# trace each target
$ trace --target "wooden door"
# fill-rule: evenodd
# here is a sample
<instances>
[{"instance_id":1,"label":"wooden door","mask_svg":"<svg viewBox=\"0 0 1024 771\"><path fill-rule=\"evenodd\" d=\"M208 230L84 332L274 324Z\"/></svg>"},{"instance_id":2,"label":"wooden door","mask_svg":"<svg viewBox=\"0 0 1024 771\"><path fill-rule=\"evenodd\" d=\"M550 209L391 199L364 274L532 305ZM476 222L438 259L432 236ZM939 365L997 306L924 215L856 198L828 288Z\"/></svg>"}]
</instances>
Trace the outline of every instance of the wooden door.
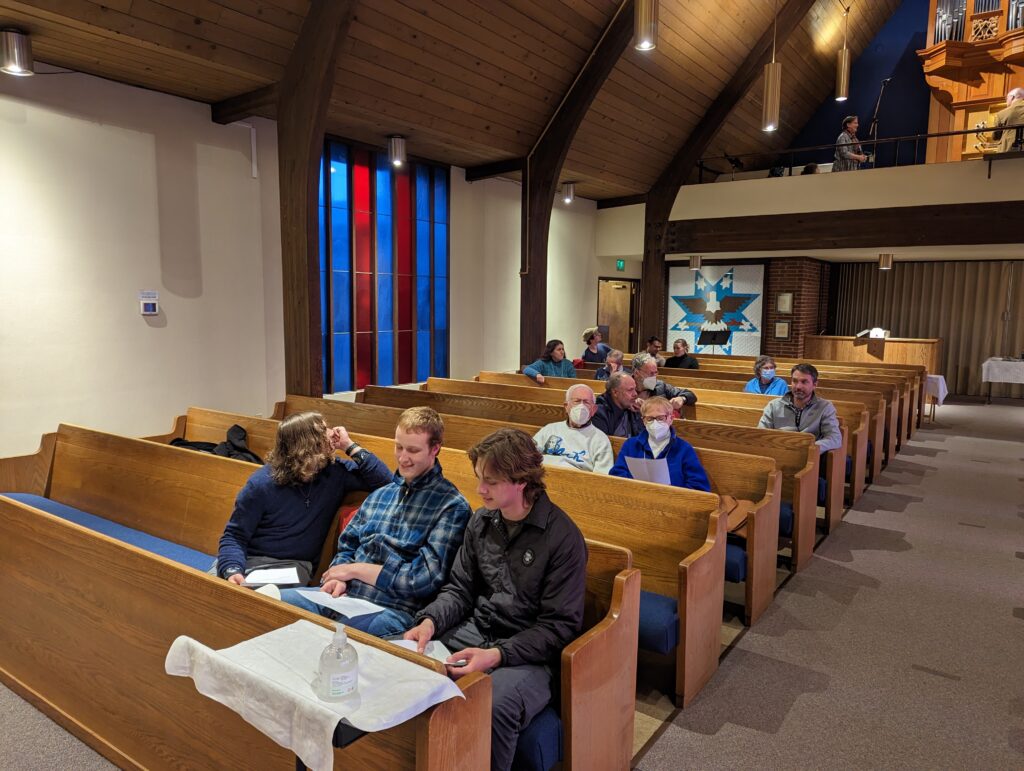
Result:
<instances>
[{"instance_id":1,"label":"wooden door","mask_svg":"<svg viewBox=\"0 0 1024 771\"><path fill-rule=\"evenodd\" d=\"M636 350L635 329L636 300L639 280L599 278L599 286L597 324L609 328L605 340L607 344L626 353Z\"/></svg>"}]
</instances>

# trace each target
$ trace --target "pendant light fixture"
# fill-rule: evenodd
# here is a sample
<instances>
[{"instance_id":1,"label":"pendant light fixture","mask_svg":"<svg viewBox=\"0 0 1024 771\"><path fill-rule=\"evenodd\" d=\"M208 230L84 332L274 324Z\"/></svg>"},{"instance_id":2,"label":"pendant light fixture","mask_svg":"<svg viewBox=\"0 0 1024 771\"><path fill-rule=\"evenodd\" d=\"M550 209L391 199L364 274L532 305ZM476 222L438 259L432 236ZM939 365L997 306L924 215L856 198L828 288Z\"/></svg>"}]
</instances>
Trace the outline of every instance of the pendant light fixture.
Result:
<instances>
[{"instance_id":1,"label":"pendant light fixture","mask_svg":"<svg viewBox=\"0 0 1024 771\"><path fill-rule=\"evenodd\" d=\"M848 19L852 5L844 7L844 40L843 47L837 52L837 62L835 96L835 102L845 102L848 98L849 92L851 57L848 45Z\"/></svg>"},{"instance_id":2,"label":"pendant light fixture","mask_svg":"<svg viewBox=\"0 0 1024 771\"><path fill-rule=\"evenodd\" d=\"M575 182L566 182L562 184L563 202L566 204L570 204L574 201L575 195Z\"/></svg>"},{"instance_id":3,"label":"pendant light fixture","mask_svg":"<svg viewBox=\"0 0 1024 771\"><path fill-rule=\"evenodd\" d=\"M895 254L890 253L879 253L879 270L891 270L893 267Z\"/></svg>"},{"instance_id":4,"label":"pendant light fixture","mask_svg":"<svg viewBox=\"0 0 1024 771\"><path fill-rule=\"evenodd\" d=\"M779 127L780 112L782 65L776 59L777 18L778 13L776 0L775 5L775 14L773 25L772 60L764 67L764 90L763 99L762 130L766 132L773 132Z\"/></svg>"},{"instance_id":5,"label":"pendant light fixture","mask_svg":"<svg viewBox=\"0 0 1024 771\"><path fill-rule=\"evenodd\" d=\"M702 255L691 255L689 259L689 269L695 271L701 269L702 265Z\"/></svg>"},{"instance_id":6,"label":"pendant light fixture","mask_svg":"<svg viewBox=\"0 0 1024 771\"><path fill-rule=\"evenodd\" d=\"M656 49L658 32L658 0L635 0L634 29L635 33L634 40L634 49L641 51L650 51Z\"/></svg>"},{"instance_id":7,"label":"pendant light fixture","mask_svg":"<svg viewBox=\"0 0 1024 771\"><path fill-rule=\"evenodd\" d=\"M403 166L406 162L406 141L404 137L400 135L392 135L388 137L388 154L390 162L394 167L399 168Z\"/></svg>"},{"instance_id":8,"label":"pendant light fixture","mask_svg":"<svg viewBox=\"0 0 1024 771\"><path fill-rule=\"evenodd\" d=\"M34 75L33 61L30 38L28 34L16 29L0 29L0 71L12 75L22 77Z\"/></svg>"}]
</instances>

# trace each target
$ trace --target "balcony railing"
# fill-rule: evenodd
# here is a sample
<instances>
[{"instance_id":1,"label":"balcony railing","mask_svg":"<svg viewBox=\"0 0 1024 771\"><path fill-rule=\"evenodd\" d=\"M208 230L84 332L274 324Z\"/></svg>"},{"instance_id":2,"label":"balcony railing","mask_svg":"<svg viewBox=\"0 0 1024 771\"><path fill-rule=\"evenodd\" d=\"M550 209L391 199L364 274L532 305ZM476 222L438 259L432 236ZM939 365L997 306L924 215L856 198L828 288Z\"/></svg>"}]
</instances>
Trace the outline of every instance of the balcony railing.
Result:
<instances>
[{"instance_id":1,"label":"balcony railing","mask_svg":"<svg viewBox=\"0 0 1024 771\"><path fill-rule=\"evenodd\" d=\"M795 167L798 175L802 167L809 163L829 163L833 158L837 144L824 144L787 149L776 152L763 152L705 157L698 162L698 183L714 181L718 176L744 172L748 170L769 170L769 176L793 176ZM990 127L983 129L973 129L912 135L872 140L858 140L863 152L870 156L870 160L863 165L867 168L902 166L923 164L928 140L975 135L982 131L992 131ZM1014 148L1024 158L1024 124L1002 127L1003 131L1016 132ZM825 159L826 151L833 156ZM988 153L992 157L996 157L994 153Z\"/></svg>"}]
</instances>

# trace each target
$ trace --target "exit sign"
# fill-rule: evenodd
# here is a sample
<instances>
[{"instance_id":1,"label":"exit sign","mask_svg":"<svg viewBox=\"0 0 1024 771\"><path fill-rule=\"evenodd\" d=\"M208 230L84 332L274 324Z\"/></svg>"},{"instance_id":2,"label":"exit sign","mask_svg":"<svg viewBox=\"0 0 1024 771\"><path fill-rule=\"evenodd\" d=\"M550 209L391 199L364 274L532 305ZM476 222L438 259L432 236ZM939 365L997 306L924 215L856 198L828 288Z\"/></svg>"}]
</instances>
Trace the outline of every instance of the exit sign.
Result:
<instances>
[{"instance_id":1,"label":"exit sign","mask_svg":"<svg viewBox=\"0 0 1024 771\"><path fill-rule=\"evenodd\" d=\"M625 272L625 259L618 259L616 262L616 270L621 272Z\"/></svg>"}]
</instances>

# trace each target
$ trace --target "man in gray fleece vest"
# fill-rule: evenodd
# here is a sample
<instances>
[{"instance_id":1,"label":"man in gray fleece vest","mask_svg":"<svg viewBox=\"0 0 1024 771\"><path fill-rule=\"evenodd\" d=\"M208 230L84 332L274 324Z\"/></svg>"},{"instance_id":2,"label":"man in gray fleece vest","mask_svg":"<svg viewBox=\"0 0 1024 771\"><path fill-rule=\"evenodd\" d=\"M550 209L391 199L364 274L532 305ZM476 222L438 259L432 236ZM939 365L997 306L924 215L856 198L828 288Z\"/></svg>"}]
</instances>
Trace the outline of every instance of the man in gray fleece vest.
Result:
<instances>
[{"instance_id":1,"label":"man in gray fleece vest","mask_svg":"<svg viewBox=\"0 0 1024 771\"><path fill-rule=\"evenodd\" d=\"M759 427L788 431L798 431L813 434L820 454L841 447L842 439L835 407L831 402L815 395L819 372L812 364L801 363L794 366L791 371L791 387L789 392L767 404L759 422Z\"/></svg>"}]
</instances>

